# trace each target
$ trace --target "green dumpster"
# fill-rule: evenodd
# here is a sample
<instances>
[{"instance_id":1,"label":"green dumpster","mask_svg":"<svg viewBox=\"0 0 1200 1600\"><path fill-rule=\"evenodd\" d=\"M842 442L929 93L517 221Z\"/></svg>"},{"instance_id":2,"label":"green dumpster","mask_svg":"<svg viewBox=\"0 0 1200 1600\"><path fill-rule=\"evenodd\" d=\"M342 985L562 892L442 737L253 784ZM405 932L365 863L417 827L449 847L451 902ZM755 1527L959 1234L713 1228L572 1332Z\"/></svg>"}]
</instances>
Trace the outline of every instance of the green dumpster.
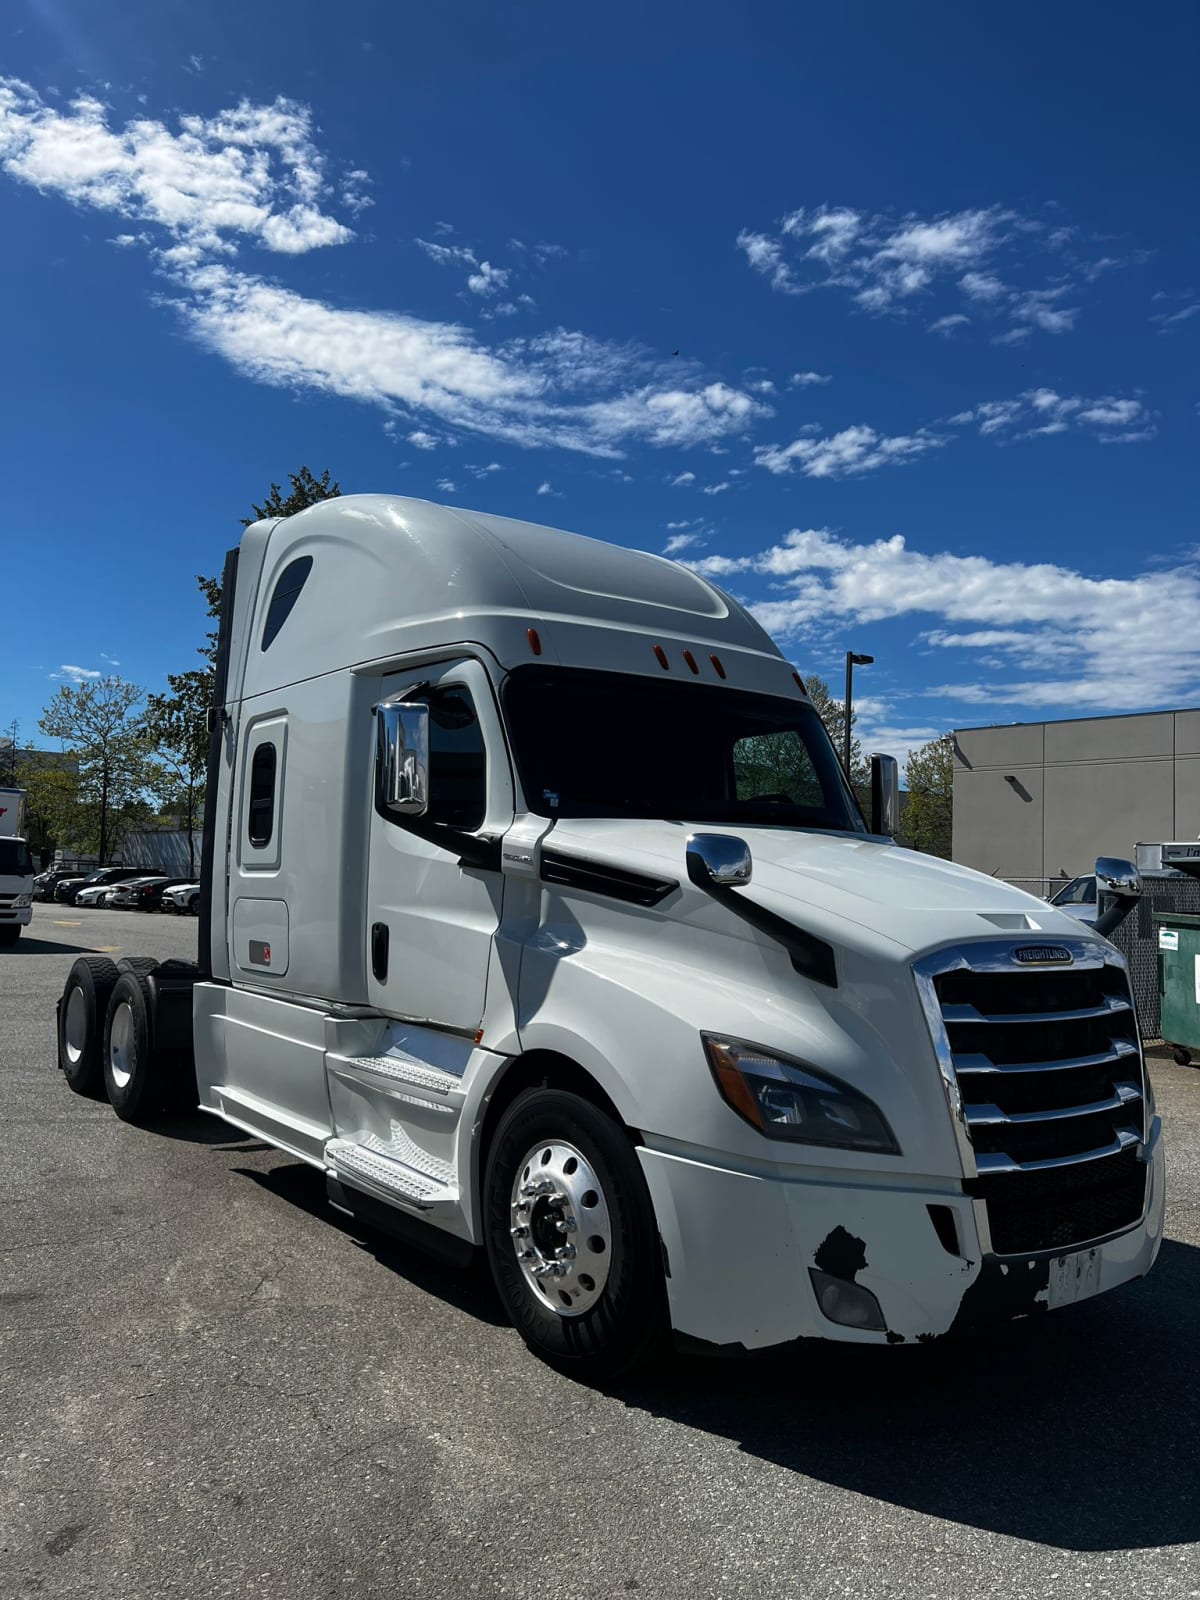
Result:
<instances>
[{"instance_id":1,"label":"green dumpster","mask_svg":"<svg viewBox=\"0 0 1200 1600\"><path fill-rule=\"evenodd\" d=\"M1173 1048L1175 1060L1182 1065L1188 1064L1194 1054L1200 1057L1200 915L1169 912L1156 912L1153 920L1158 926L1158 954L1161 1030L1163 1041Z\"/></svg>"}]
</instances>

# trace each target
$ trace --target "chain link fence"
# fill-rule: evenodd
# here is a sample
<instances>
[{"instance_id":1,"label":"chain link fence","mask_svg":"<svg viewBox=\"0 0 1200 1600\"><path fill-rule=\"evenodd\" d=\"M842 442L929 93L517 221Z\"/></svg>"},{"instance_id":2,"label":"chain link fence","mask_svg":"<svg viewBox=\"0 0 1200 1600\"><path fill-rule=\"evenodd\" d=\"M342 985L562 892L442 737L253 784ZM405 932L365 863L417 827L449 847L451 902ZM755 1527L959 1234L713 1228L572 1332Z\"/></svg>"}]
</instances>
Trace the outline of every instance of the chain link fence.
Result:
<instances>
[{"instance_id":1,"label":"chain link fence","mask_svg":"<svg viewBox=\"0 0 1200 1600\"><path fill-rule=\"evenodd\" d=\"M1200 879L1179 872L1160 876L1143 875L1143 892L1140 901L1109 937L1129 962L1132 986L1142 1034L1147 1041L1161 1038L1159 970L1157 928L1153 920L1154 912L1173 912L1200 915Z\"/></svg>"}]
</instances>

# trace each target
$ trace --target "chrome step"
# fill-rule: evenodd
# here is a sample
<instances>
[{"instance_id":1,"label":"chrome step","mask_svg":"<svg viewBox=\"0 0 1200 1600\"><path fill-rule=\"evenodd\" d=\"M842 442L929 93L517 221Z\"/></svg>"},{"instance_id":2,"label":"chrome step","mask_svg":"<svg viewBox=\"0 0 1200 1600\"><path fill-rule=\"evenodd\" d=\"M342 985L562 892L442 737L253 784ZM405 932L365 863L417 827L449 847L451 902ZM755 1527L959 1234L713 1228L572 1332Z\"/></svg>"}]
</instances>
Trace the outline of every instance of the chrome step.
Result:
<instances>
[{"instance_id":1,"label":"chrome step","mask_svg":"<svg viewBox=\"0 0 1200 1600\"><path fill-rule=\"evenodd\" d=\"M325 1165L335 1178L419 1210L430 1211L458 1208L459 1197L450 1166L421 1150L399 1130L395 1142L389 1148L373 1136L362 1142L337 1138L327 1142L324 1152Z\"/></svg>"}]
</instances>

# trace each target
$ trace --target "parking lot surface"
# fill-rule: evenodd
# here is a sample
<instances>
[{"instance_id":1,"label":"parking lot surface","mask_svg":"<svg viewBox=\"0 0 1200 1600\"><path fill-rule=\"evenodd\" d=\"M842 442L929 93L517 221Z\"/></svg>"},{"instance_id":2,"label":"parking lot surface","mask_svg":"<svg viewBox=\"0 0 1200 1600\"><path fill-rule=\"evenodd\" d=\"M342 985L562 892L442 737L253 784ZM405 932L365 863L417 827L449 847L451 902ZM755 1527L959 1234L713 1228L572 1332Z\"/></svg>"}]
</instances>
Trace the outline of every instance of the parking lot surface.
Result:
<instances>
[{"instance_id":1,"label":"parking lot surface","mask_svg":"<svg viewBox=\"0 0 1200 1600\"><path fill-rule=\"evenodd\" d=\"M79 951L194 955L194 919L42 906L15 950L0 952L0 1122L4 1143L0 1223L0 1594L69 1597L530 1596L806 1596L1192 1596L1200 1593L1200 1391L1195 1381L1200 1303L1200 1073L1155 1059L1154 1080L1167 1131L1170 1192L1167 1242L1150 1278L1099 1300L954 1346L872 1350L805 1347L745 1362L676 1358L664 1372L605 1394L538 1364L503 1320L483 1273L459 1274L343 1225L325 1203L321 1174L210 1118L195 1116L148 1130L123 1125L105 1104L72 1096L54 1065L53 1004Z\"/></svg>"}]
</instances>

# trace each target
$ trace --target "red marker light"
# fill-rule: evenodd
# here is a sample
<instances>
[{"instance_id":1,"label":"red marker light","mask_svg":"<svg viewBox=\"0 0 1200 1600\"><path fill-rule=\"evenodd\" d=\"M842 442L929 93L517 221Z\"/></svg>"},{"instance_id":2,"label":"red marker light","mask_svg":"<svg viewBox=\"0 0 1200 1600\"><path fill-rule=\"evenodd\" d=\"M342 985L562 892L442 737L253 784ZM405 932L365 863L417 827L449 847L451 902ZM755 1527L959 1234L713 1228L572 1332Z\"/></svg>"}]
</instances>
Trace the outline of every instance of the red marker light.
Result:
<instances>
[{"instance_id":1,"label":"red marker light","mask_svg":"<svg viewBox=\"0 0 1200 1600\"><path fill-rule=\"evenodd\" d=\"M653 648L655 656L663 670L669 670L669 662L665 651L662 646L656 644Z\"/></svg>"},{"instance_id":2,"label":"red marker light","mask_svg":"<svg viewBox=\"0 0 1200 1600\"><path fill-rule=\"evenodd\" d=\"M536 629L531 627L527 629L527 636L532 652L534 656L540 656L542 651L540 637Z\"/></svg>"},{"instance_id":3,"label":"red marker light","mask_svg":"<svg viewBox=\"0 0 1200 1600\"><path fill-rule=\"evenodd\" d=\"M682 652L684 661L688 666L693 674L699 674L699 668L694 656L690 650L686 649Z\"/></svg>"},{"instance_id":4,"label":"red marker light","mask_svg":"<svg viewBox=\"0 0 1200 1600\"><path fill-rule=\"evenodd\" d=\"M719 658L716 654L711 654L710 660L720 679L725 680L727 676L725 668Z\"/></svg>"},{"instance_id":5,"label":"red marker light","mask_svg":"<svg viewBox=\"0 0 1200 1600\"><path fill-rule=\"evenodd\" d=\"M801 692L807 694L806 687L803 680L798 672L793 671L792 675Z\"/></svg>"}]
</instances>

